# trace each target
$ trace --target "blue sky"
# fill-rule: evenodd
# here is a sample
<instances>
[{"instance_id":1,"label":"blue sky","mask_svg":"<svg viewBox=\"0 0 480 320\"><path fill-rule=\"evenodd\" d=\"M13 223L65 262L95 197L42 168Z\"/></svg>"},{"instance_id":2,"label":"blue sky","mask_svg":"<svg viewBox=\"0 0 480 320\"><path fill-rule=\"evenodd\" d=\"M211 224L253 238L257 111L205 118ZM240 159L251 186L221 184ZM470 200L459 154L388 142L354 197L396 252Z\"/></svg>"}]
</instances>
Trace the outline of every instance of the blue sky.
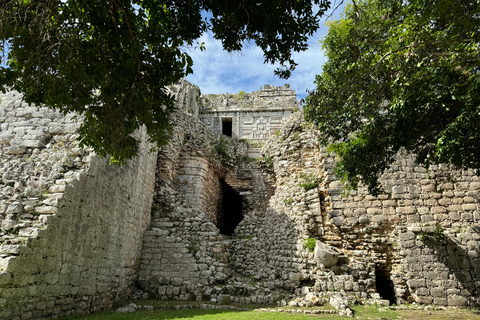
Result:
<instances>
[{"instance_id":1,"label":"blue sky","mask_svg":"<svg viewBox=\"0 0 480 320\"><path fill-rule=\"evenodd\" d=\"M237 93L241 91L250 92L255 91L265 84L281 86L288 82L291 88L295 90L299 99L304 98L307 94L306 90L314 88L315 75L320 73L325 60L319 41L328 29L324 24L326 20L322 20L320 28L314 35L310 37L308 43L309 47L307 51L294 54L294 60L299 64L289 79L280 79L274 75L275 66L264 64L263 52L255 45L247 45L241 52L229 53L222 50L221 42L214 39L211 31L199 38L199 43L205 42L206 51L194 50L188 51L193 60L193 74L187 76L187 80L200 87L203 94L216 93ZM334 11L333 18L338 18L341 11L341 7ZM337 6L340 0L332 1L332 9ZM332 13L328 12L326 16Z\"/></svg>"}]
</instances>

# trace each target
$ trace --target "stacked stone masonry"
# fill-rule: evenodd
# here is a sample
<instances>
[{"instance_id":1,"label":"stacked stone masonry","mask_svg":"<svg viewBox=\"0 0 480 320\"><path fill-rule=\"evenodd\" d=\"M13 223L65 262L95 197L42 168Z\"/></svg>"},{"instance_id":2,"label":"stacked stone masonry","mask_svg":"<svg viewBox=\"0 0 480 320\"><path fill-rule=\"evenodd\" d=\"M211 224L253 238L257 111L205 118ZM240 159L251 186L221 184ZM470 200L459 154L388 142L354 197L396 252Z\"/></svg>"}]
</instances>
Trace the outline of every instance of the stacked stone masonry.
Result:
<instances>
[{"instance_id":1,"label":"stacked stone masonry","mask_svg":"<svg viewBox=\"0 0 480 320\"><path fill-rule=\"evenodd\" d=\"M10 92L1 96L0 113L1 138L0 161L0 238L0 319L41 319L53 316L83 313L110 308L114 302L131 296L133 284L137 277L143 234L150 221L150 210L152 201L156 153L149 153L150 146L143 143L139 157L123 167L109 165L107 160L96 157L92 152L79 148L75 133L78 127L77 119L71 115L65 117L46 108L30 106L22 102L18 93Z\"/></svg>"},{"instance_id":2,"label":"stacked stone masonry","mask_svg":"<svg viewBox=\"0 0 480 320\"><path fill-rule=\"evenodd\" d=\"M51 316L84 313L107 308L117 301L137 296L168 300L192 300L218 302L274 303L313 293L323 301L381 299L399 303L411 302L455 306L479 305L480 295L480 178L472 172L434 166L429 171L415 165L412 156L399 153L397 162L381 178L386 193L373 198L364 187L347 195L333 173L335 157L318 144L319 132L303 121L302 112L292 113L292 89L267 86L259 92L234 95L200 96L198 87L183 82L170 89L177 98L179 111L172 119L174 129L169 143L152 154L146 144L138 157L125 167L111 166L88 150L80 149L76 140L77 119L71 116L64 117L48 109L27 106L14 91L1 96L0 113L0 219L2 224L0 254L0 319L41 319ZM258 146L241 136L243 116L266 111L272 124L273 112L284 112L276 128L271 127ZM232 137L220 135L223 116L232 118ZM225 223L234 223L231 233L222 231ZM252 147L259 156L262 143L261 157L252 160ZM301 306L303 299L295 299L290 305ZM240 211L228 206L228 202L236 203ZM217 128L204 125L217 121Z\"/></svg>"},{"instance_id":3,"label":"stacked stone masonry","mask_svg":"<svg viewBox=\"0 0 480 320\"><path fill-rule=\"evenodd\" d=\"M289 84L280 87L276 87L266 84L263 89L256 92L248 93L242 92L238 94L211 94L203 96L202 102L203 102L200 118L203 123L216 135L224 134L239 139L246 139L249 143L249 156L254 158L259 156L259 152L261 147L266 140L280 130L288 117L296 110L298 110L298 104L295 91L290 89Z\"/></svg>"}]
</instances>

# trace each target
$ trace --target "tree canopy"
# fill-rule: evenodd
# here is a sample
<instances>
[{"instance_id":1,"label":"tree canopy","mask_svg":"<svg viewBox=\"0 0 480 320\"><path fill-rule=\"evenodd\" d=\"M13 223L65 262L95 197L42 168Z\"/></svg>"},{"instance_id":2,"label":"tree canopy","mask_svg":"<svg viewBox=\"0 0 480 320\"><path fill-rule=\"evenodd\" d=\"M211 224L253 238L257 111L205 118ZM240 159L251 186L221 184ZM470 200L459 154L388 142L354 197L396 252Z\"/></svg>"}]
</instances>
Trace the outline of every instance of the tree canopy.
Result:
<instances>
[{"instance_id":1,"label":"tree canopy","mask_svg":"<svg viewBox=\"0 0 480 320\"><path fill-rule=\"evenodd\" d=\"M132 133L144 124L152 142L160 145L168 139L169 119L173 109L173 98L166 92L166 87L192 72L192 59L184 49L189 46L203 46L196 41L209 28L227 51L240 50L245 42L253 41L263 50L266 63L279 63L281 67L275 72L282 77L288 77L296 64L292 58L292 51L301 51L307 49L307 38L319 28L319 19L330 5L329 0L268 0L264 1L244 0L162 0L3 0L0 9L0 39L3 43L3 54L0 61L9 64L0 70L0 84L3 91L12 88L22 93L26 102L45 105L65 112L76 112L86 117L80 129L81 144L93 147L99 155L110 155L117 161L135 156L139 145ZM202 12L209 12L211 18L202 18Z\"/></svg>"},{"instance_id":2,"label":"tree canopy","mask_svg":"<svg viewBox=\"0 0 480 320\"><path fill-rule=\"evenodd\" d=\"M480 175L480 3L476 0L358 0L346 6L341 19L331 22L328 33L322 41L328 60L323 69L323 73L316 77L316 88L307 98L305 109L306 117L317 125L322 133L322 143L334 142L330 147L339 157L335 172L354 189L362 181L374 195L382 191L378 179L381 173L392 164L398 151L403 148L416 155L416 162L427 166L440 163L453 164L462 169L473 168Z\"/></svg>"}]
</instances>

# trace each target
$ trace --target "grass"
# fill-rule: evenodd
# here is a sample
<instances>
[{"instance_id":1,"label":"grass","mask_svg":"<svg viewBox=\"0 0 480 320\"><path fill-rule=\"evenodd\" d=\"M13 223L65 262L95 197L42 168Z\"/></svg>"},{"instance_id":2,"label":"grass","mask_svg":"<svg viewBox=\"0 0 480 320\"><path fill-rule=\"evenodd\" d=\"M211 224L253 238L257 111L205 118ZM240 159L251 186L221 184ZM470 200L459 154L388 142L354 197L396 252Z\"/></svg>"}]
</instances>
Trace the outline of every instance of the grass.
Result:
<instances>
[{"instance_id":1,"label":"grass","mask_svg":"<svg viewBox=\"0 0 480 320\"><path fill-rule=\"evenodd\" d=\"M395 311L388 308L380 308L375 305L371 305L369 306L353 306L352 309L356 318L361 319L404 319L400 316L398 311Z\"/></svg>"},{"instance_id":2,"label":"grass","mask_svg":"<svg viewBox=\"0 0 480 320\"><path fill-rule=\"evenodd\" d=\"M113 312L107 312L84 316L74 317L76 316L69 317L64 319L71 320L174 320L186 319L197 320L269 320L273 319L278 320L310 320L313 318L318 318L321 316L312 315L296 314L277 312L243 311L215 310L191 309L189 310L181 310L175 311L171 310L153 311L144 311L125 314L121 314ZM336 320L338 319L343 319L337 315L321 315L322 319Z\"/></svg>"},{"instance_id":3,"label":"grass","mask_svg":"<svg viewBox=\"0 0 480 320\"><path fill-rule=\"evenodd\" d=\"M392 320L396 319L413 320L421 319L424 320L454 320L458 319L467 320L480 320L480 313L479 309L450 308L446 310L430 310L418 309L392 310L388 308L378 308L374 306L352 306L355 313L354 318L342 317L336 314L322 314L318 315L304 314L296 314L284 312L263 312L255 310L243 311L200 309L170 310L142 311L131 313L123 314L112 311L104 312L83 316L74 316L59 318L63 320L175 320L187 319L194 320L310 320L314 319L337 320L357 319L374 320ZM276 310L280 308L276 307L268 310ZM281 308L287 310L292 308L286 307Z\"/></svg>"}]
</instances>

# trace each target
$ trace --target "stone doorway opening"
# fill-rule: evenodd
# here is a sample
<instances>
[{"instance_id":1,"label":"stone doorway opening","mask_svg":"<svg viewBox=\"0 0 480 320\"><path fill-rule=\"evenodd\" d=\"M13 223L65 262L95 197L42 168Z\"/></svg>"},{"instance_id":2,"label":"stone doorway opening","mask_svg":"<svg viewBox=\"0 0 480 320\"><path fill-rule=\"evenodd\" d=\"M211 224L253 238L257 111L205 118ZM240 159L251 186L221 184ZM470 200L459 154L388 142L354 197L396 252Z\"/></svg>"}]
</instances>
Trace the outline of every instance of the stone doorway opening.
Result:
<instances>
[{"instance_id":1,"label":"stone doorway opening","mask_svg":"<svg viewBox=\"0 0 480 320\"><path fill-rule=\"evenodd\" d=\"M242 221L243 217L243 213L242 196L229 185L224 181L226 180L221 179L222 199L219 208L217 212L217 226L219 229L221 234L225 235L230 236L232 235L237 225Z\"/></svg>"},{"instance_id":2,"label":"stone doorway opening","mask_svg":"<svg viewBox=\"0 0 480 320\"><path fill-rule=\"evenodd\" d=\"M232 123L232 118L222 118L222 134L228 136L228 137L232 137L232 130L233 126Z\"/></svg>"},{"instance_id":3,"label":"stone doorway opening","mask_svg":"<svg viewBox=\"0 0 480 320\"><path fill-rule=\"evenodd\" d=\"M375 270L376 290L382 299L388 300L390 303L390 305L396 304L397 300L395 294L394 285L391 279L390 269L387 265L383 264L375 264Z\"/></svg>"}]
</instances>

